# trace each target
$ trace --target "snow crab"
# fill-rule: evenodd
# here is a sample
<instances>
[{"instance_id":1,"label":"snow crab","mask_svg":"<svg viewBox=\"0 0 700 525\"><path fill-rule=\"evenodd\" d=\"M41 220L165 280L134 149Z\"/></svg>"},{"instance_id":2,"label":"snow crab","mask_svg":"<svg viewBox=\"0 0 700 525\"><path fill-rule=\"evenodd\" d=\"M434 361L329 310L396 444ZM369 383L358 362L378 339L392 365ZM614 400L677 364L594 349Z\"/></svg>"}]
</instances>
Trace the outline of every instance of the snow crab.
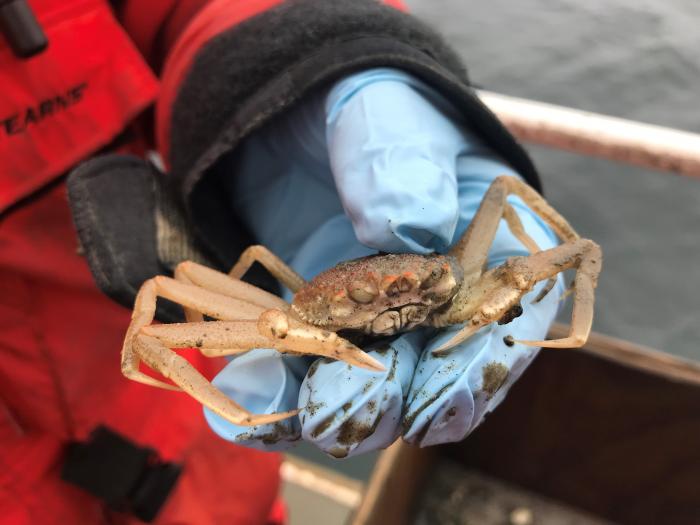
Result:
<instances>
[{"instance_id":1,"label":"snow crab","mask_svg":"<svg viewBox=\"0 0 700 525\"><path fill-rule=\"evenodd\" d=\"M146 281L138 292L131 321L122 350L121 370L127 378L157 387L184 391L232 423L251 426L270 423L295 415L298 410L264 415L252 414L219 391L187 361L171 349L195 347L208 357L233 355L257 348L272 348L280 351L329 357L366 369L383 371L382 365L351 342L353 334L388 336L420 326L442 327L461 323L465 326L435 352L446 352L491 322L506 323L521 314L520 299L540 281L549 281L535 300L541 300L554 284L557 275L567 269L575 269L573 314L569 336L560 339L536 341L508 340L525 345L554 348L580 347L586 342L593 320L594 291L602 262L601 248L593 241L580 238L567 221L532 188L514 177L500 176L492 183L467 231L446 255L382 254L340 263L307 282L264 246L250 246L227 275L188 260L177 265L173 278L158 276ZM525 231L513 207L505 200L510 193L518 196L554 230L563 243L543 252ZM488 251L501 219L505 220L512 233L526 246L532 255L511 258L498 267L485 271ZM295 294L291 305L276 296L240 280L256 260ZM157 296L182 304L187 323L153 325ZM170 384L140 372L141 361L174 383Z\"/></svg>"}]
</instances>

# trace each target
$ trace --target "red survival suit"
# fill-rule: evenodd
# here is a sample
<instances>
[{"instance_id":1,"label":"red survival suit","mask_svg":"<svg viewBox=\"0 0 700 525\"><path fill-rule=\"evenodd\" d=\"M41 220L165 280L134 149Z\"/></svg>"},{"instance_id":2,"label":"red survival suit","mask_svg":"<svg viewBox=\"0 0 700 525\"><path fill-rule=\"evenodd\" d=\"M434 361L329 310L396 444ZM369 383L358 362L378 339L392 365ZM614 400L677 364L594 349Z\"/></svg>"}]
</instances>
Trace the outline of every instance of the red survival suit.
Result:
<instances>
[{"instance_id":1,"label":"red survival suit","mask_svg":"<svg viewBox=\"0 0 700 525\"><path fill-rule=\"evenodd\" d=\"M280 515L275 503L279 485L279 456L238 447L217 438L205 424L200 405L186 395L147 387L126 380L120 375L118 353L130 312L98 292L78 246L65 195L64 175L70 167L109 145L124 131L132 137L122 149L139 150L130 122L154 102L160 89L155 73L190 22L205 9L232 12L238 2L196 0L122 1L116 14L109 2L98 0L37 0L29 2L49 41L46 51L27 59L17 58L0 35L0 522L11 524L59 524L138 523L137 519L108 510L102 501L59 479L68 442L85 440L93 429L102 423L139 445L154 448L163 460L183 465L179 480L155 521L164 524L266 524L271 513ZM194 53L202 38L178 44L181 55ZM198 368L214 372L222 364L203 359ZM204 36L211 37L217 29L212 27Z\"/></svg>"}]
</instances>

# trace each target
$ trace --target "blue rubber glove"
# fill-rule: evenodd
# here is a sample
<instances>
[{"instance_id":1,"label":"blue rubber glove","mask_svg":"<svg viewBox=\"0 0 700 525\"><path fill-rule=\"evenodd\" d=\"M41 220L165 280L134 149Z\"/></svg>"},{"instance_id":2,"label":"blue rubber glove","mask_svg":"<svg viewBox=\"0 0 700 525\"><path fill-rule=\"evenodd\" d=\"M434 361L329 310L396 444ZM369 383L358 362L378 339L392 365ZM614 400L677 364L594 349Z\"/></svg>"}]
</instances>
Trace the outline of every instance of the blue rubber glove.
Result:
<instances>
[{"instance_id":1,"label":"blue rubber glove","mask_svg":"<svg viewBox=\"0 0 700 525\"><path fill-rule=\"evenodd\" d=\"M226 182L232 205L260 243L270 247L307 280L341 261L382 251L426 253L446 251L465 231L492 180L500 174L518 175L479 141L442 97L413 77L396 70L375 69L345 78L326 92L319 93L250 137L236 156L228 161ZM254 350L231 361L216 377L213 383L252 412L267 413L303 408L299 418L253 428L234 426L205 409L206 419L217 434L236 443L267 450L281 450L303 437L334 457L345 457L388 446L402 433L406 440L423 446L460 440L470 433L499 402L537 353L525 346L506 347L502 337L512 333L519 339L542 339L555 316L563 288L560 282L541 302L533 305L529 296L522 301L524 314L506 326L491 324L441 358L430 353L460 327L439 331L427 328L397 337L394 341L365 348L387 368L385 373L370 372L335 361L285 356L271 350ZM509 197L526 230L543 250L558 244L551 230L516 197ZM489 267L497 266L513 255L527 255L527 251L502 222L489 253Z\"/></svg>"}]
</instances>

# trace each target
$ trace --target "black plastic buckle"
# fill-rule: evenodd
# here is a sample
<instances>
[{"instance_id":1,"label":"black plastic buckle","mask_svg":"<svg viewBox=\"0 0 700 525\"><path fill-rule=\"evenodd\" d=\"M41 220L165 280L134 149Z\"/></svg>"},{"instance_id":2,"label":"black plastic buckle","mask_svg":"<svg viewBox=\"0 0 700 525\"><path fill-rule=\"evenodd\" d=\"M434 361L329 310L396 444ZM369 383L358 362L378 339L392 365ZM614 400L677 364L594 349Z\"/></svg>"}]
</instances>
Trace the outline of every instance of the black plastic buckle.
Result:
<instances>
[{"instance_id":1,"label":"black plastic buckle","mask_svg":"<svg viewBox=\"0 0 700 525\"><path fill-rule=\"evenodd\" d=\"M29 58L43 51L48 45L47 37L26 0L0 0L0 31L4 36L13 52L18 58Z\"/></svg>"},{"instance_id":2,"label":"black plastic buckle","mask_svg":"<svg viewBox=\"0 0 700 525\"><path fill-rule=\"evenodd\" d=\"M69 444L61 475L62 479L85 490L104 502L112 510L129 513L146 522L153 521L173 489L182 470L180 465L160 460L156 452L151 449L139 446L104 426L99 426L91 434L87 441Z\"/></svg>"}]
</instances>

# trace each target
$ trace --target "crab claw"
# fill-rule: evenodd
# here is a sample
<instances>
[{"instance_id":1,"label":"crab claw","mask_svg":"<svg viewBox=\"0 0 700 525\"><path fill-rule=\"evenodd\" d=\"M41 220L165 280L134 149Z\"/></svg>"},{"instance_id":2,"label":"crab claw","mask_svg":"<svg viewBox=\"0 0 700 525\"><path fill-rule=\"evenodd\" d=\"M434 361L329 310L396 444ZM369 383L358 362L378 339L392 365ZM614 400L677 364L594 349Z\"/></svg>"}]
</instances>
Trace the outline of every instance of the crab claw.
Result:
<instances>
[{"instance_id":1,"label":"crab claw","mask_svg":"<svg viewBox=\"0 0 700 525\"><path fill-rule=\"evenodd\" d=\"M340 360L354 366L379 372L385 371L385 367L377 360L350 342L333 332L321 329L291 320L283 311L272 309L262 313L258 320L258 330L260 334L276 341L275 347L303 354L317 355Z\"/></svg>"}]
</instances>

